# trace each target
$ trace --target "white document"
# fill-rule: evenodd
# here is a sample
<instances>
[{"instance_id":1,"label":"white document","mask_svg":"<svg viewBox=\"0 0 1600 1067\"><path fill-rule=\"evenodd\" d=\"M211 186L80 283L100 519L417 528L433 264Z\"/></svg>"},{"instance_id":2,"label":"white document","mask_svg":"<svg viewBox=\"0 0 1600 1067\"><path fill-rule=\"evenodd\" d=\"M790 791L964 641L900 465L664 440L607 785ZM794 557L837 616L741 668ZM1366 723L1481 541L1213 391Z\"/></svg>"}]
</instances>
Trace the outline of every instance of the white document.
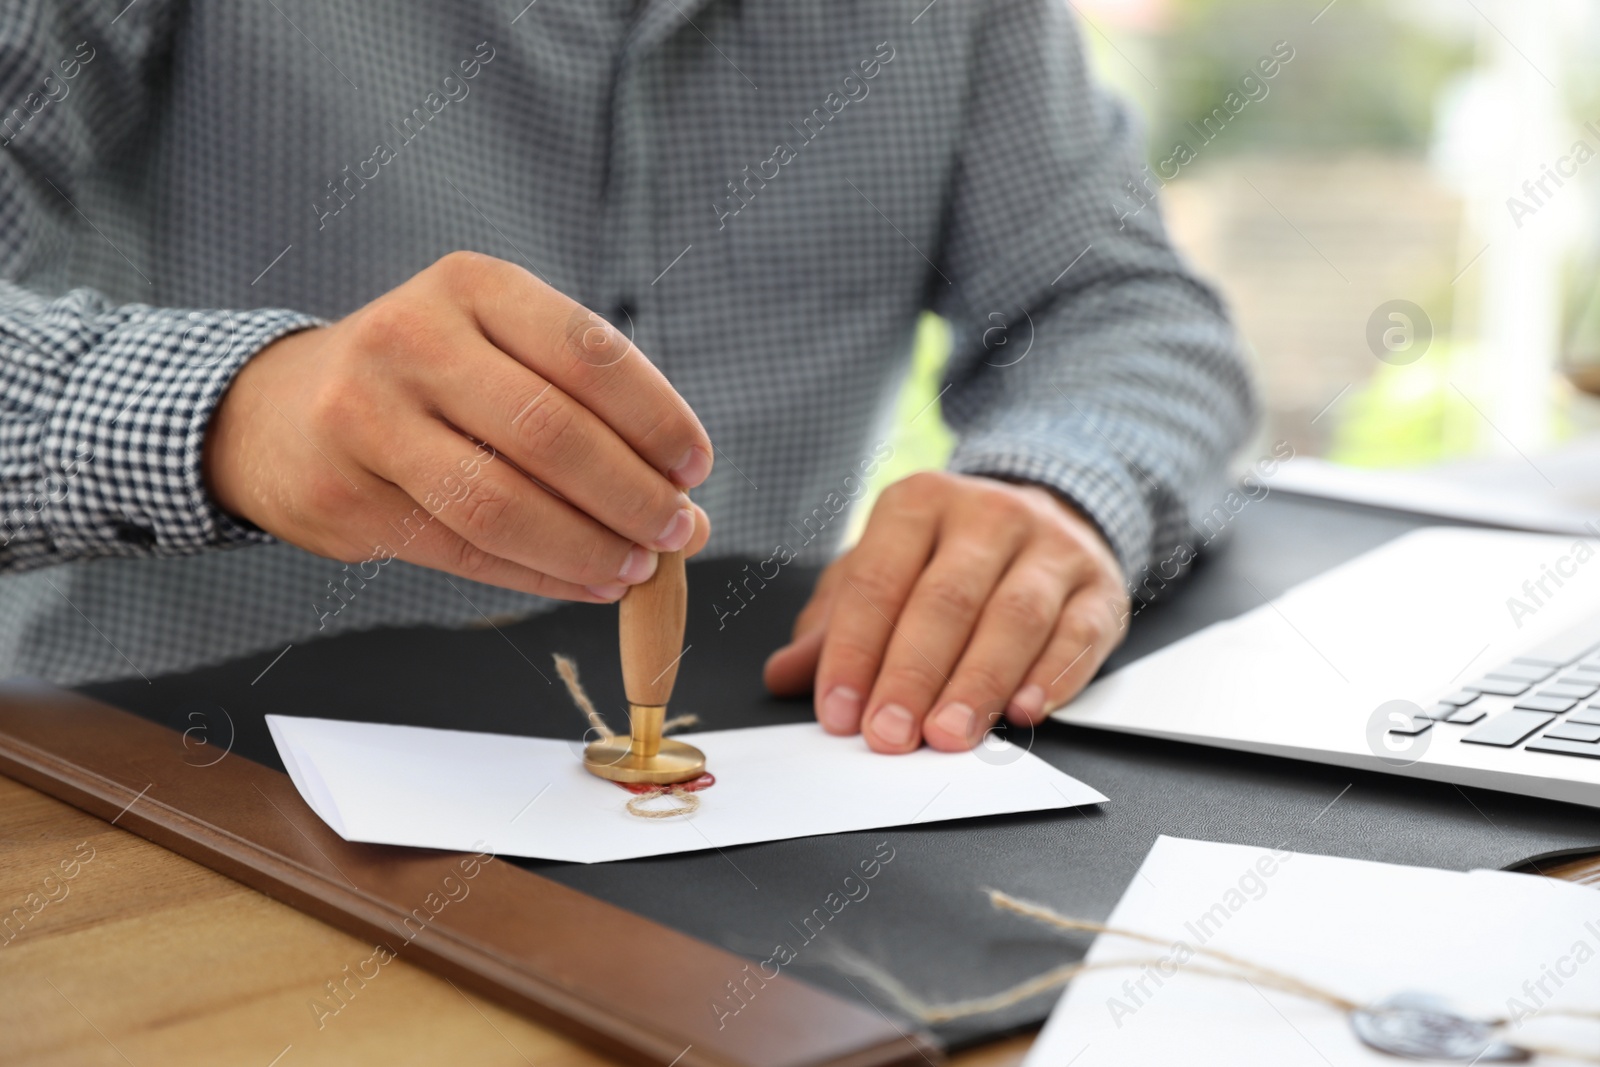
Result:
<instances>
[{"instance_id":1,"label":"white document","mask_svg":"<svg viewBox=\"0 0 1600 1067\"><path fill-rule=\"evenodd\" d=\"M1093 970L1074 979L1025 1061L1024 1067L1176 1067L1283 1067L1290 1064L1387 1067L1403 1062L1361 1044L1345 1015L1333 1007L1261 986L1186 971L1178 946L1215 948L1369 1005L1405 991L1442 997L1453 1011L1481 1019L1515 1019L1506 1036L1516 1044L1600 1051L1600 1024L1555 1018L1556 1009L1600 1011L1600 892L1548 878L1493 871L1462 873L1160 837L1107 924L1158 937L1173 947L1148 945L1103 933L1094 943L1087 960L1167 960L1148 968ZM1203 954L1193 954L1190 966L1219 966ZM1564 1064L1569 1060L1539 1057L1536 1063Z\"/></svg>"},{"instance_id":2,"label":"white document","mask_svg":"<svg viewBox=\"0 0 1600 1067\"><path fill-rule=\"evenodd\" d=\"M1600 524L1600 438L1588 438L1542 455L1462 461L1418 469L1382 470L1351 468L1308 457L1298 457L1285 462L1268 481L1274 490L1531 531L1591 536Z\"/></svg>"},{"instance_id":3,"label":"white document","mask_svg":"<svg viewBox=\"0 0 1600 1067\"><path fill-rule=\"evenodd\" d=\"M717 783L696 793L700 807L691 815L649 820L626 812L631 793L582 769L582 743L516 736L269 715L267 719L275 744L302 798L326 823L348 841L458 850L491 850L496 854L581 862L602 862L841 832L1106 802L1099 792L1006 742L988 743L979 752L945 753L924 749L900 757L872 753L860 737L832 737L812 723L705 732L684 737L702 750Z\"/></svg>"}]
</instances>

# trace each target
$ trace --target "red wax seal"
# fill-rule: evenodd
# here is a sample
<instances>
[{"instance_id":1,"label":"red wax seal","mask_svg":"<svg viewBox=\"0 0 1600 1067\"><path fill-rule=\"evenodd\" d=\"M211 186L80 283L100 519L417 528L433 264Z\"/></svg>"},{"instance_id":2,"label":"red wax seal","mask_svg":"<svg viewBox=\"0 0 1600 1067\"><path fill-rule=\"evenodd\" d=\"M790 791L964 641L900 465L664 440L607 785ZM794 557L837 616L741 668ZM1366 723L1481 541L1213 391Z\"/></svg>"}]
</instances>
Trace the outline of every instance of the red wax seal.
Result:
<instances>
[{"instance_id":1,"label":"red wax seal","mask_svg":"<svg viewBox=\"0 0 1600 1067\"><path fill-rule=\"evenodd\" d=\"M686 782L670 784L628 783L619 782L613 783L630 792L639 795L669 792L674 789L680 789L689 792L696 792L714 785L716 780L711 773L705 772L697 778Z\"/></svg>"}]
</instances>

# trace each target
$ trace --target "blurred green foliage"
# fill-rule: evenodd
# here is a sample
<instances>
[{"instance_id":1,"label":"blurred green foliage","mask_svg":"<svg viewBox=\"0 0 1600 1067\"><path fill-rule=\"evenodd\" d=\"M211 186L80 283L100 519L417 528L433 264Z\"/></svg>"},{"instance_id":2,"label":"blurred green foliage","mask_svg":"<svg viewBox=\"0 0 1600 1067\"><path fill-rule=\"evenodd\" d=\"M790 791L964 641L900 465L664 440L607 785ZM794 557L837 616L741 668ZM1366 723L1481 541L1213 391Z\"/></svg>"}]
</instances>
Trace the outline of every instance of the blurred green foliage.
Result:
<instances>
[{"instance_id":1,"label":"blurred green foliage","mask_svg":"<svg viewBox=\"0 0 1600 1067\"><path fill-rule=\"evenodd\" d=\"M1340 404L1342 415L1328 449L1326 459L1345 465L1370 468L1421 466L1470 454L1476 448L1483 428L1482 418L1451 383L1475 362L1472 352L1453 351L1448 344L1435 344L1433 351L1411 366L1382 364L1367 382L1357 387Z\"/></svg>"},{"instance_id":2,"label":"blurred green foliage","mask_svg":"<svg viewBox=\"0 0 1600 1067\"><path fill-rule=\"evenodd\" d=\"M1450 78L1473 63L1472 40L1446 35L1406 14L1416 6L1387 0L1339 0L1312 23L1317 7L1298 0L1173 0L1171 28L1156 43L1161 91L1152 122L1152 154L1163 158L1179 140L1196 147L1197 138L1186 124L1211 113L1240 82L1279 41L1287 42L1295 54L1276 77L1265 83L1269 95L1247 106L1257 113L1225 131L1204 152L1236 152L1266 147L1275 152L1363 149L1420 153L1428 147L1436 99Z\"/></svg>"},{"instance_id":3,"label":"blurred green foliage","mask_svg":"<svg viewBox=\"0 0 1600 1067\"><path fill-rule=\"evenodd\" d=\"M951 346L951 333L948 322L928 312L919 321L910 372L897 398L889 439L894 452L890 460L881 466L852 512L849 539L854 540L879 493L886 486L916 471L943 468L954 447L956 437L943 421L937 398Z\"/></svg>"}]
</instances>

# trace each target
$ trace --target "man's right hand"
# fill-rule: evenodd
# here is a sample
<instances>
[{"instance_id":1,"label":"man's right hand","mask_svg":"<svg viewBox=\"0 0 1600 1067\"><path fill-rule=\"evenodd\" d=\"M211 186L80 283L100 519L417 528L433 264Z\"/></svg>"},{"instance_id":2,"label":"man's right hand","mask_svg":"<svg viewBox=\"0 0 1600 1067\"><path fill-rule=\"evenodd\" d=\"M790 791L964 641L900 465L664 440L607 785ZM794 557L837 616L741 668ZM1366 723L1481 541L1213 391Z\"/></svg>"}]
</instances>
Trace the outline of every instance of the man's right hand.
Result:
<instances>
[{"instance_id":1,"label":"man's right hand","mask_svg":"<svg viewBox=\"0 0 1600 1067\"><path fill-rule=\"evenodd\" d=\"M267 346L242 367L215 412L205 442L205 480L219 507L322 557L357 563L386 554L463 577L544 596L592 602L613 600L654 573L657 551L699 551L709 534L709 519L682 491L703 482L713 465L710 441L690 407L654 366L611 325L513 264L474 253L453 253L370 304L329 326L291 334Z\"/></svg>"}]
</instances>

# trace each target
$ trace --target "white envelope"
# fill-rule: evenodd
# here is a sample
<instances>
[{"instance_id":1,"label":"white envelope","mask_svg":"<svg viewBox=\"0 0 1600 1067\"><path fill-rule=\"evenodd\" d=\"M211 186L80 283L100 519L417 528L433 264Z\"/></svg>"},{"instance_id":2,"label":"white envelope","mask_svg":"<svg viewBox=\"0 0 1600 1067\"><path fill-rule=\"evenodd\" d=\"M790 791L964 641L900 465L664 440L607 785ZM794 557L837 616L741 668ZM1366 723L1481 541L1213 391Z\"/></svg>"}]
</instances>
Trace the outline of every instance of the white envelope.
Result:
<instances>
[{"instance_id":1,"label":"white envelope","mask_svg":"<svg viewBox=\"0 0 1600 1067\"><path fill-rule=\"evenodd\" d=\"M1515 1019L1509 1038L1515 1044L1600 1051L1600 1024L1556 1017L1558 1009L1600 1011L1600 892L1551 878L1492 871L1464 873L1163 837L1157 841L1107 923L1116 928L1155 936L1170 944L1154 946L1103 933L1086 958L1091 962L1154 959L1153 967L1088 971L1074 979L1024 1062L1024 1067L1132 1067L1179 1065L1186 1067L1393 1067L1406 1061L1375 1051L1357 1039L1345 1012L1265 985L1215 978L1184 967L1219 966L1196 948L1219 949L1367 1005L1407 991L1431 994L1476 1019ZM1568 1059L1539 1057L1535 1063L1566 1064Z\"/></svg>"},{"instance_id":2,"label":"white envelope","mask_svg":"<svg viewBox=\"0 0 1600 1067\"><path fill-rule=\"evenodd\" d=\"M716 784L697 793L700 808L690 816L643 819L625 811L631 793L582 769L582 743L517 736L271 715L265 717L286 768L305 802L331 827L348 841L460 850L589 863L693 851L791 838L1107 802L1104 795L1007 742L990 741L973 753L944 753L925 748L900 757L872 753L860 737L831 737L813 722L698 733L685 738L703 750Z\"/></svg>"}]
</instances>

